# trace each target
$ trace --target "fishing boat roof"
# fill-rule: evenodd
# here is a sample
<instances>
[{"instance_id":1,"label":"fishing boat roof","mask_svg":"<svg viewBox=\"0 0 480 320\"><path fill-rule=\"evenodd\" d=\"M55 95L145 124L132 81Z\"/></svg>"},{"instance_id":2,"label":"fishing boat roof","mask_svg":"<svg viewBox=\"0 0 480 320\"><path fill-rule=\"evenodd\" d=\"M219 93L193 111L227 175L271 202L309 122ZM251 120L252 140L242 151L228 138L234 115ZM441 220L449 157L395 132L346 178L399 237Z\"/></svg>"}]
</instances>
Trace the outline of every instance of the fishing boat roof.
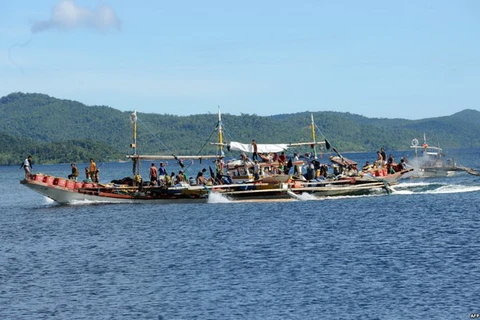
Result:
<instances>
[{"instance_id":1,"label":"fishing boat roof","mask_svg":"<svg viewBox=\"0 0 480 320\"><path fill-rule=\"evenodd\" d=\"M257 152L262 153L280 152L288 149L288 145L286 144L257 144ZM253 153L253 148L252 144L244 144L239 142L231 141L230 144L230 150L245 152Z\"/></svg>"},{"instance_id":2,"label":"fishing boat roof","mask_svg":"<svg viewBox=\"0 0 480 320\"><path fill-rule=\"evenodd\" d=\"M227 162L227 163L226 169L230 171L235 170L241 168L251 168L256 164L252 161L248 161L246 162L242 160L234 160ZM258 162L259 167L279 167L279 162ZM295 166L302 165L306 163L302 160L298 160L300 161L294 161L291 163Z\"/></svg>"},{"instance_id":3,"label":"fishing boat roof","mask_svg":"<svg viewBox=\"0 0 480 320\"><path fill-rule=\"evenodd\" d=\"M327 143L324 141L318 141L314 142L304 142L285 144L257 144L257 153L272 153L285 151L289 148L294 146L311 145L322 145ZM253 153L253 144L246 144L238 142L231 141L229 145L230 150L244 152Z\"/></svg>"}]
</instances>

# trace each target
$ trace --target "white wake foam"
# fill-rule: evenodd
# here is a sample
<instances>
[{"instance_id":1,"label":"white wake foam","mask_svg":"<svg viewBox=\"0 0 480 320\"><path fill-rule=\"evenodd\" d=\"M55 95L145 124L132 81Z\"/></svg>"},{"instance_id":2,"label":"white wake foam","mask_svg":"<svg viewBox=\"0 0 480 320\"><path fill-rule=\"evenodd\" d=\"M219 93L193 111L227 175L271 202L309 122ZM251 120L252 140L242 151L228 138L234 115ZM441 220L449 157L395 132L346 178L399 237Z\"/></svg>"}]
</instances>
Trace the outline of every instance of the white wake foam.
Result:
<instances>
[{"instance_id":1,"label":"white wake foam","mask_svg":"<svg viewBox=\"0 0 480 320\"><path fill-rule=\"evenodd\" d=\"M219 193L215 192L210 192L209 194L207 203L214 203L212 204L219 203L228 203L232 202L225 196Z\"/></svg>"},{"instance_id":2,"label":"white wake foam","mask_svg":"<svg viewBox=\"0 0 480 320\"><path fill-rule=\"evenodd\" d=\"M429 190L425 191L425 193L434 194L457 193L474 192L480 191L480 186L475 186L455 185L445 185L433 190Z\"/></svg>"},{"instance_id":3,"label":"white wake foam","mask_svg":"<svg viewBox=\"0 0 480 320\"><path fill-rule=\"evenodd\" d=\"M402 182L397 185L395 185L395 187L399 187L403 188L403 187L407 188L418 187L422 187L426 186L433 185L433 183L423 182Z\"/></svg>"},{"instance_id":4,"label":"white wake foam","mask_svg":"<svg viewBox=\"0 0 480 320\"><path fill-rule=\"evenodd\" d=\"M303 194L297 195L296 199L300 200L301 201L321 200L322 199L310 194L305 192L301 193Z\"/></svg>"}]
</instances>

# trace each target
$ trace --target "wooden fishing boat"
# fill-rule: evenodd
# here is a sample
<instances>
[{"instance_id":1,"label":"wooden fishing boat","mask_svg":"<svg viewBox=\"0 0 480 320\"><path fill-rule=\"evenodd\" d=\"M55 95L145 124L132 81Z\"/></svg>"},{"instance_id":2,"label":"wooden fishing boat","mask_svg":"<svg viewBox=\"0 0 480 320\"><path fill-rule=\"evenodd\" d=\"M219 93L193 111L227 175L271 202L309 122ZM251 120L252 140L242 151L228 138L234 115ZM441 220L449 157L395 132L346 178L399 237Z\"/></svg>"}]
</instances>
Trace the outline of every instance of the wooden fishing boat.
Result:
<instances>
[{"instance_id":1,"label":"wooden fishing boat","mask_svg":"<svg viewBox=\"0 0 480 320\"><path fill-rule=\"evenodd\" d=\"M220 194L232 200L255 199L259 200L268 199L298 199L299 195L306 193L318 197L327 197L353 195L363 195L381 191L389 192L390 184L378 181L370 181L370 183L355 184L344 181L302 182L289 181L284 183L278 182L273 183L260 181L255 183L221 185L199 186L193 186L186 184L166 188L155 186L138 186L81 182L75 182L61 178L40 174L33 174L30 179L21 180L21 183L31 189L61 204L91 203L206 203L210 194Z\"/></svg>"},{"instance_id":2,"label":"wooden fishing boat","mask_svg":"<svg viewBox=\"0 0 480 320\"><path fill-rule=\"evenodd\" d=\"M181 183L174 185L151 186L144 183L140 175L140 164L142 160L176 160L183 166L178 157L174 155L143 155L137 154L136 143L136 131L137 115L134 111L130 117L133 127L132 154L125 157L132 161L132 178L128 177L105 184L88 181L80 182L38 173L32 174L26 179L22 180L21 184L61 204L69 204L81 202L107 203L206 203L211 194L219 194L234 200L245 199L263 200L268 199L298 199L299 195L306 193L319 197L366 194L384 189L388 194L389 190L386 181L377 179L363 180L362 184L349 180L342 180L306 181L300 174L296 176L272 171L279 168L278 162L261 163L262 176L257 179L251 179L251 164L246 162L240 163L233 162L225 167L218 165L215 172L211 169L212 182L205 185L200 186ZM182 156L181 159L214 159L217 164L224 161L223 126L219 110L217 127L218 131L217 154L213 155L191 156ZM292 144L288 145L276 145L275 149L270 149L273 145L258 145L266 150L285 150L290 146L302 144ZM291 166L298 166L297 170L301 173L301 167L305 161L295 161ZM314 142L302 143L314 146L328 142ZM230 183L223 183L225 175ZM233 144L235 148L246 148ZM242 176L240 169L246 170ZM234 175L233 170L239 173Z\"/></svg>"},{"instance_id":3,"label":"wooden fishing boat","mask_svg":"<svg viewBox=\"0 0 480 320\"><path fill-rule=\"evenodd\" d=\"M30 179L21 180L21 183L32 190L37 192L61 204L72 204L81 202L108 203L165 203L206 202L208 195L208 191L202 188L187 186L175 186L167 188L144 186L134 186L126 184L121 185L113 184L104 184L85 182L61 182L63 178L33 174Z\"/></svg>"}]
</instances>

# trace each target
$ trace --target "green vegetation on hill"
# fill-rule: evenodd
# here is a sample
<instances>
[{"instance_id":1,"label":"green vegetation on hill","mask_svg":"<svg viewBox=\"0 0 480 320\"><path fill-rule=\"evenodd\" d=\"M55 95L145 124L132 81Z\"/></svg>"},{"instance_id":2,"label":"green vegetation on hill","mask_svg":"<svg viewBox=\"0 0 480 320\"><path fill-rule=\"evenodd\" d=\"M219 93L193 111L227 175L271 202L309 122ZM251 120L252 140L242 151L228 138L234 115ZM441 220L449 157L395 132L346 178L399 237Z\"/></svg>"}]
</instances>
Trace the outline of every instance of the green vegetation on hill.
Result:
<instances>
[{"instance_id":1,"label":"green vegetation on hill","mask_svg":"<svg viewBox=\"0 0 480 320\"><path fill-rule=\"evenodd\" d=\"M0 99L0 164L15 165L19 164L27 154L33 154L35 163L53 163L77 161L87 161L91 157L104 161L121 159L132 152L128 145L132 142L132 127L130 121L130 112L124 112L105 106L87 106L79 102L58 99L42 94L12 93ZM369 118L354 114L327 111L313 113L317 129L317 140L327 138L331 144L341 151L376 151L381 145L388 150L407 150L413 137L421 140L425 132L430 144L440 144L442 148L480 147L480 112L473 110L465 110L450 116L418 120ZM208 143L216 141L217 113L182 116L163 114L138 113L137 150L139 154L213 154L216 147ZM260 143L289 143L310 141L310 111L297 113L274 115L266 117L244 114L237 116L226 113L222 114L226 140L247 143L253 139Z\"/></svg>"}]
</instances>

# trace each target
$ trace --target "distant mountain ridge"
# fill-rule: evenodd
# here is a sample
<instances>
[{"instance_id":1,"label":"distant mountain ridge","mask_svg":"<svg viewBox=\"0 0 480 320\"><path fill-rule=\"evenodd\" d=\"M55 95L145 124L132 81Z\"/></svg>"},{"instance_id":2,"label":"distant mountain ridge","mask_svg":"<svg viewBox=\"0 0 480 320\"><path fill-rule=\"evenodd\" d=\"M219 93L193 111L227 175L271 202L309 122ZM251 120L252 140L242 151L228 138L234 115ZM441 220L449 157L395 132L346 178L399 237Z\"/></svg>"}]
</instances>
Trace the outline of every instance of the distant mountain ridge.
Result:
<instances>
[{"instance_id":1,"label":"distant mountain ridge","mask_svg":"<svg viewBox=\"0 0 480 320\"><path fill-rule=\"evenodd\" d=\"M13 93L0 98L0 138L0 164L18 164L27 153L32 154L37 162L48 163L78 161L86 161L90 157L112 160L119 159L132 152L128 145L132 142L132 128L130 122L130 112L123 112L107 106L88 106L76 101L58 99L44 94L30 93ZM414 120L399 119L369 118L355 114L330 111L314 112L303 112L265 116L242 114L238 116L229 114L223 110L222 121L225 127L225 139L247 143L253 139L260 143L288 143L311 140L309 126L312 113L317 127L317 140L326 139L340 151L375 151L383 146L388 150L407 150L413 138L422 139L424 132L430 144L440 144L442 148L480 147L480 111L467 109L449 116ZM138 113L138 152L145 154L212 154L216 148L207 142L216 140L215 126L217 121L217 113L182 116L164 114Z\"/></svg>"}]
</instances>

